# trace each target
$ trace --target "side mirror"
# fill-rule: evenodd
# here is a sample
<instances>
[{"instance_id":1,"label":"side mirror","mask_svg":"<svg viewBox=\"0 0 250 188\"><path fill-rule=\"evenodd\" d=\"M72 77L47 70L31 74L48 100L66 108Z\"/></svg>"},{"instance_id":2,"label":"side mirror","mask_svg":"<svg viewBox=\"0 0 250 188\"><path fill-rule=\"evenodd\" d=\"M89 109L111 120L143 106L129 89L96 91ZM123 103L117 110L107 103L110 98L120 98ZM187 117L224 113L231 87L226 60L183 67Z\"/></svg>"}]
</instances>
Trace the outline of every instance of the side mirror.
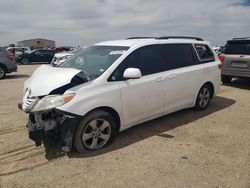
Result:
<instances>
[{"instance_id":1,"label":"side mirror","mask_svg":"<svg viewBox=\"0 0 250 188\"><path fill-rule=\"evenodd\" d=\"M128 68L124 71L123 76L123 78L130 79L137 79L141 77L142 76L141 71L137 68Z\"/></svg>"}]
</instances>

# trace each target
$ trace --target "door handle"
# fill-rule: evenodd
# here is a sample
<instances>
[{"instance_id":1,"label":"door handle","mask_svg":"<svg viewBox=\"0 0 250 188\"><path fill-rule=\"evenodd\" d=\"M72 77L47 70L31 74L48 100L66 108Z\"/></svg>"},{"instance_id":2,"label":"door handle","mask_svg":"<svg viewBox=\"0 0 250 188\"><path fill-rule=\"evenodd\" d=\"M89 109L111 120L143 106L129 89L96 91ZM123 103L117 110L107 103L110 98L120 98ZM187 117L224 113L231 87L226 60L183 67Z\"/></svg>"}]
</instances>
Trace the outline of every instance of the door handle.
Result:
<instances>
[{"instance_id":1,"label":"door handle","mask_svg":"<svg viewBox=\"0 0 250 188\"><path fill-rule=\"evenodd\" d=\"M169 79L174 79L178 76L176 74L172 74L167 77Z\"/></svg>"},{"instance_id":2,"label":"door handle","mask_svg":"<svg viewBox=\"0 0 250 188\"><path fill-rule=\"evenodd\" d=\"M161 82L165 80L165 77L158 77L158 79L157 77L155 81L157 82Z\"/></svg>"}]
</instances>

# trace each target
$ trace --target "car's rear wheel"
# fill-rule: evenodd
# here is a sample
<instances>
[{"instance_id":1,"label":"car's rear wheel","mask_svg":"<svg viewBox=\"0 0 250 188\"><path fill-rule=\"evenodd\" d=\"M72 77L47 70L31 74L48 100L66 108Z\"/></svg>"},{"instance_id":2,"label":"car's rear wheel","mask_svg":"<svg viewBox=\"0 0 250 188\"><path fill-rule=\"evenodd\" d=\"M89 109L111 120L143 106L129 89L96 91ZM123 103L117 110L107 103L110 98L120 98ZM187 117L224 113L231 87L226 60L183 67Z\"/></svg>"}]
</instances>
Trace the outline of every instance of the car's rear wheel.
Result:
<instances>
[{"instance_id":1,"label":"car's rear wheel","mask_svg":"<svg viewBox=\"0 0 250 188\"><path fill-rule=\"evenodd\" d=\"M4 78L6 74L6 71L4 67L2 66L0 66L0 79Z\"/></svg>"},{"instance_id":2,"label":"car's rear wheel","mask_svg":"<svg viewBox=\"0 0 250 188\"><path fill-rule=\"evenodd\" d=\"M224 83L230 83L232 80L232 78L228 76L222 75L221 76L221 81Z\"/></svg>"},{"instance_id":3,"label":"car's rear wheel","mask_svg":"<svg viewBox=\"0 0 250 188\"><path fill-rule=\"evenodd\" d=\"M24 58L21 60L21 64L25 64L26 65L30 63L29 59L28 58Z\"/></svg>"},{"instance_id":4,"label":"car's rear wheel","mask_svg":"<svg viewBox=\"0 0 250 188\"><path fill-rule=\"evenodd\" d=\"M81 153L84 153L88 151L92 151L97 150L106 146L111 143L115 136L116 132L116 126L114 118L108 113L104 111L100 110L96 111L94 111L87 115L80 124L76 131L74 138L74 146L77 151Z\"/></svg>"},{"instance_id":5,"label":"car's rear wheel","mask_svg":"<svg viewBox=\"0 0 250 188\"><path fill-rule=\"evenodd\" d=\"M210 101L211 97L211 89L209 85L208 84L204 84L206 85L203 85L199 91L199 92L196 99L195 108L197 110L205 110L203 109L207 108L208 105Z\"/></svg>"}]
</instances>

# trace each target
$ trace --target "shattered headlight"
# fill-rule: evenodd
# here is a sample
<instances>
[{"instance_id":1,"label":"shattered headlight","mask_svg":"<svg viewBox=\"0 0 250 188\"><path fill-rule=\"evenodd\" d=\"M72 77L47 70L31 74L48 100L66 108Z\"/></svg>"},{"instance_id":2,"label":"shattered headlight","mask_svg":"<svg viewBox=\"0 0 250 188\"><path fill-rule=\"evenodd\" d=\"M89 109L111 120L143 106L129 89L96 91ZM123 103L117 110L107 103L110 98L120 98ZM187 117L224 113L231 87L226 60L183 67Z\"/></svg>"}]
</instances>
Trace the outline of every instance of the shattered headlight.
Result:
<instances>
[{"instance_id":1,"label":"shattered headlight","mask_svg":"<svg viewBox=\"0 0 250 188\"><path fill-rule=\"evenodd\" d=\"M74 98L75 94L68 94L64 95L50 95L45 97L38 101L34 107L31 111L31 112L35 112L40 111L51 109L65 104L69 102Z\"/></svg>"}]
</instances>

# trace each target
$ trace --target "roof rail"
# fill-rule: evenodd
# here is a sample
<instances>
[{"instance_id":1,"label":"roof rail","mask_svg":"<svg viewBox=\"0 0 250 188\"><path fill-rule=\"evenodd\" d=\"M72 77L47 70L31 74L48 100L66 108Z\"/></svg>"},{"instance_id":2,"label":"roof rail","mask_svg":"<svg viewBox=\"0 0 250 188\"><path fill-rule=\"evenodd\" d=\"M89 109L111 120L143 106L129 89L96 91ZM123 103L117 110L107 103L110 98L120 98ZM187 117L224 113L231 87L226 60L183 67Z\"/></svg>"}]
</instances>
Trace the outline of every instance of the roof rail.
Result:
<instances>
[{"instance_id":1,"label":"roof rail","mask_svg":"<svg viewBox=\"0 0 250 188\"><path fill-rule=\"evenodd\" d=\"M162 36L164 37L159 37L155 39L191 39L199 41L203 41L203 39L201 38L196 37L182 36Z\"/></svg>"},{"instance_id":2,"label":"roof rail","mask_svg":"<svg viewBox=\"0 0 250 188\"><path fill-rule=\"evenodd\" d=\"M250 39L250 37L242 37L238 38L234 38L231 40L239 40Z\"/></svg>"},{"instance_id":3,"label":"roof rail","mask_svg":"<svg viewBox=\"0 0 250 188\"><path fill-rule=\"evenodd\" d=\"M131 39L155 39L157 37L131 37L127 38L128 40Z\"/></svg>"},{"instance_id":4,"label":"roof rail","mask_svg":"<svg viewBox=\"0 0 250 188\"><path fill-rule=\"evenodd\" d=\"M199 41L203 41L203 39L201 38L196 37L182 36L163 36L161 37L133 37L127 38L128 40L131 39L160 39L158 40L165 39L190 39Z\"/></svg>"}]
</instances>

